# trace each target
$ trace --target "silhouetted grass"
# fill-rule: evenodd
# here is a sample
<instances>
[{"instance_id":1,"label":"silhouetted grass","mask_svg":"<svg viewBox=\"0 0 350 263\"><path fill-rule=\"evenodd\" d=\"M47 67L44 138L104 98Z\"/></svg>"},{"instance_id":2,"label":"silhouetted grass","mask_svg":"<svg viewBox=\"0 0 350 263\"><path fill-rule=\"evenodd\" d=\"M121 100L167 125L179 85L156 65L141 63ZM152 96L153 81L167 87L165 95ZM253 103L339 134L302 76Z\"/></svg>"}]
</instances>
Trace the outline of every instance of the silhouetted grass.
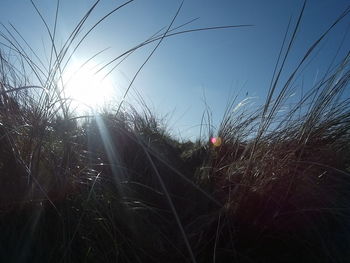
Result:
<instances>
[{"instance_id":1,"label":"silhouetted grass","mask_svg":"<svg viewBox=\"0 0 350 263\"><path fill-rule=\"evenodd\" d=\"M47 69L35 54L19 42L21 37L14 27L1 33L4 49L0 50L0 234L0 262L237 262L268 262L272 261L295 262L341 262L349 259L350 233L350 181L349 136L350 118L349 99L344 92L349 86L349 54L333 68L286 112L278 113L289 100L293 81L317 46L333 27L349 14L349 9L312 45L285 83L281 84L280 79L304 11L304 4L296 25L290 34L288 29L265 104L253 111L233 100L227 109L217 133L223 143L216 148L208 142L214 131L210 127L206 135L204 126L197 142L179 141L172 137L163 122L144 105L141 113L125 103L119 105L116 111L108 110L89 116L75 116L70 109L71 99L66 97L61 82L61 77L72 55L86 37L105 17L100 20L83 34L82 27L99 1L97 1L81 20L63 46L59 49L55 43L56 20L52 31L43 19L52 43L49 65ZM143 46L176 34L210 29L197 29L179 32L172 24L110 62L115 62ZM39 86L30 86L29 71L36 76ZM16 64L11 58L9 51L17 53ZM109 14L123 8L123 3Z\"/></svg>"}]
</instances>

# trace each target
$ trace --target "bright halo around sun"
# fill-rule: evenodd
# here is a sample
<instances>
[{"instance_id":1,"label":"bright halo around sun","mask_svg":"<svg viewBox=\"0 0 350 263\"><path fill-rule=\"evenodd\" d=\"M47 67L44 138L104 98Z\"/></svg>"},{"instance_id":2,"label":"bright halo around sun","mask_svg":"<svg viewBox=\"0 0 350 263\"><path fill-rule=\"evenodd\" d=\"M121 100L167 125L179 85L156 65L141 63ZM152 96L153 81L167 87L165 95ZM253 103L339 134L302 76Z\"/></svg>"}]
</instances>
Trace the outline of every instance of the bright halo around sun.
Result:
<instances>
[{"instance_id":1,"label":"bright halo around sun","mask_svg":"<svg viewBox=\"0 0 350 263\"><path fill-rule=\"evenodd\" d=\"M78 112L96 110L111 101L113 97L113 83L110 76L105 77L106 72L97 72L99 68L98 64L91 61L84 63L80 63L74 62L69 65L63 76L65 94L66 98L71 99L71 107Z\"/></svg>"}]
</instances>

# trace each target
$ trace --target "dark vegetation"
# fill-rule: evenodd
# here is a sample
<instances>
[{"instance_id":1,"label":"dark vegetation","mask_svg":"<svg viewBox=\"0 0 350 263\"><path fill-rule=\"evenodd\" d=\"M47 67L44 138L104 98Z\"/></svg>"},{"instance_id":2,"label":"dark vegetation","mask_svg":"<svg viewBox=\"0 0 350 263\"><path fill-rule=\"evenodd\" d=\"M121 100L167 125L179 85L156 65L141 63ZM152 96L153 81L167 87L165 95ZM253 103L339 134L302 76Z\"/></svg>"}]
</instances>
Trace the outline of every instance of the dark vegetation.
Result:
<instances>
[{"instance_id":1,"label":"dark vegetation","mask_svg":"<svg viewBox=\"0 0 350 263\"><path fill-rule=\"evenodd\" d=\"M63 58L68 55L68 46L80 40L72 38L59 52L53 43L50 67L42 72L11 34L0 33L8 48L17 54L17 63L13 63L3 48L0 53L0 262L269 262L273 261L292 262L342 262L350 259L350 158L349 131L350 119L349 98L344 95L350 79L349 55L331 68L318 83L286 112L279 113L293 89L292 84L300 69L326 34L316 41L284 84L278 80L284 67L282 61L287 58L298 28L299 22L284 44L265 105L253 112L235 108L235 101L229 106L217 133L223 143L216 148L208 142L213 130L202 131L205 136L195 142L185 142L174 139L158 119L145 107L141 113L128 106L124 106L95 115L78 118L69 111L69 104L58 84ZM26 76L29 67L37 76L40 85L31 87ZM160 41L169 34L169 28L165 33L152 39ZM347 9L334 26L342 19L348 18ZM82 30L79 25L74 32Z\"/></svg>"}]
</instances>

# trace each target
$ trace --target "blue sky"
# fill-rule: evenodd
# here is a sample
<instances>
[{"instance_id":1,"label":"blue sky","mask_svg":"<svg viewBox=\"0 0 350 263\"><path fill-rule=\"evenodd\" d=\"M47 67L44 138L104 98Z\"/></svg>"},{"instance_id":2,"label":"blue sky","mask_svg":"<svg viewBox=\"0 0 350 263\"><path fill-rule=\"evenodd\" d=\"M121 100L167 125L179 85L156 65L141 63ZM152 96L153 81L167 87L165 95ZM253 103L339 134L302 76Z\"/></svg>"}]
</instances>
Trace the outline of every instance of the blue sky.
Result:
<instances>
[{"instance_id":1,"label":"blue sky","mask_svg":"<svg viewBox=\"0 0 350 263\"><path fill-rule=\"evenodd\" d=\"M250 27L191 33L165 39L138 76L133 87L140 93L152 110L161 115L169 114L169 124L174 134L187 138L197 136L202 114L205 106L204 97L212 111L215 126L220 122L229 98L239 93L239 99L244 99L247 92L257 104L262 103L265 99L277 57L290 16L294 25L303 3L301 0L269 0L265 1L255 0L222 0L218 1L204 0L186 0L175 22L175 26L184 23L194 18L200 17L184 29L214 26L250 24L255 26ZM78 62L82 62L104 48L110 48L96 59L96 64L107 62L129 48L145 40L164 26L168 26L181 2L176 0L135 0L99 25L84 42L74 57ZM346 0L309 0L307 4L304 17L299 32L286 68L286 76L311 45L350 4ZM19 30L37 53L44 58L48 56L48 36L38 16L29 1L19 0L2 0L0 12L0 21L7 26L10 21ZM335 54L345 34L345 40L336 60L341 59L350 49L350 36L346 33L349 28L350 16L347 16L321 45L317 56L305 71L305 83L309 84L324 72ZM71 1L61 0L59 23L56 40L57 45L62 44L73 28L94 1L80 0ZM155 45L149 45L133 54L111 74L113 89L118 97L127 87L129 81ZM86 29L104 15L124 1L103 0L86 23ZM51 26L54 19L55 1L36 0L35 2ZM135 103L133 90L126 100Z\"/></svg>"}]
</instances>

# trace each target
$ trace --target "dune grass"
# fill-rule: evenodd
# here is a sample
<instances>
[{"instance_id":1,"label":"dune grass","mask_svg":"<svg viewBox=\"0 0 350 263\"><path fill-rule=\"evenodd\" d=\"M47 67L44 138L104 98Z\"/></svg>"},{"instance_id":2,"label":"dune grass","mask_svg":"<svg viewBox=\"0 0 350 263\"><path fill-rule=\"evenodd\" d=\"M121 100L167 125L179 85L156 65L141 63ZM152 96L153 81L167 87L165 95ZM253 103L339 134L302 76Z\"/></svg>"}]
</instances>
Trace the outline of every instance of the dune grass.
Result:
<instances>
[{"instance_id":1,"label":"dune grass","mask_svg":"<svg viewBox=\"0 0 350 263\"><path fill-rule=\"evenodd\" d=\"M4 29L0 34L2 41L0 52L0 163L1 188L0 195L0 262L269 262L273 261L292 262L341 262L349 259L350 231L350 160L349 152L350 102L344 91L349 88L349 54L333 67L288 110L280 114L280 110L286 105L293 89L293 82L318 45L339 22L350 14L348 8L310 48L283 84L280 80L305 9L304 4L294 28L287 30L265 104L252 111L234 100L230 104L216 133L223 143L215 148L209 141L215 130L203 128L196 142L176 140L158 116L144 104L141 113L125 102L127 93L139 71L135 75L117 110L107 110L88 116L77 116L70 110L71 100L65 96L62 75L73 54L84 40L104 19L132 1L120 5L83 33L83 25L100 1L97 1L80 21L61 48L56 45L57 12L54 28L50 29L37 7L33 5L42 19L52 42L49 65L45 66L14 27ZM175 15L170 25L139 45L130 49L105 65L117 64L134 51L158 40L149 58L164 38L195 31L238 27L229 26L178 31L187 23L174 28ZM32 86L28 75L35 76L39 86ZM212 122L208 113L208 123Z\"/></svg>"}]
</instances>

